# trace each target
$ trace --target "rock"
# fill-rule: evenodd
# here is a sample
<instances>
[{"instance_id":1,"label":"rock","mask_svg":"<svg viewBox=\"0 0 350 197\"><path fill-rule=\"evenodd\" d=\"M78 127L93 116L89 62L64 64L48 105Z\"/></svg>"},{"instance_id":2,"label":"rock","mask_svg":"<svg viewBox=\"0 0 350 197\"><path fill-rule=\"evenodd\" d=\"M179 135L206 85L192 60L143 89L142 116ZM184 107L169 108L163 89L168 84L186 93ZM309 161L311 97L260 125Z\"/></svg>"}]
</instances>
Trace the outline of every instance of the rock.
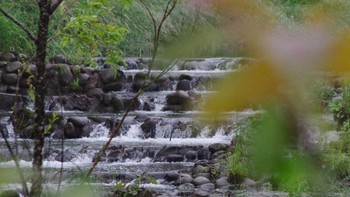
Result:
<instances>
[{"instance_id":1,"label":"rock","mask_svg":"<svg viewBox=\"0 0 350 197\"><path fill-rule=\"evenodd\" d=\"M17 83L18 79L18 75L14 73L10 73L6 74L3 74L2 78L4 79L2 79L6 84L11 85L15 85Z\"/></svg>"},{"instance_id":2,"label":"rock","mask_svg":"<svg viewBox=\"0 0 350 197\"><path fill-rule=\"evenodd\" d=\"M105 92L114 91L121 91L123 89L124 85L124 83L120 82L113 82L111 83L107 84L101 89Z\"/></svg>"},{"instance_id":3,"label":"rock","mask_svg":"<svg viewBox=\"0 0 350 197\"><path fill-rule=\"evenodd\" d=\"M193 179L192 183L196 186L205 184L206 183L210 183L210 180L208 178L200 176L196 177L195 179Z\"/></svg>"},{"instance_id":4,"label":"rock","mask_svg":"<svg viewBox=\"0 0 350 197\"><path fill-rule=\"evenodd\" d=\"M201 190L210 192L215 190L215 185L212 183L205 183L199 186L200 191Z\"/></svg>"},{"instance_id":5,"label":"rock","mask_svg":"<svg viewBox=\"0 0 350 197\"><path fill-rule=\"evenodd\" d=\"M166 156L166 161L169 162L180 162L184 161L184 159L182 155L175 154L171 154Z\"/></svg>"},{"instance_id":6,"label":"rock","mask_svg":"<svg viewBox=\"0 0 350 197\"><path fill-rule=\"evenodd\" d=\"M209 197L210 193L206 191L201 190L197 190L199 191L196 191L194 195L190 196L193 197Z\"/></svg>"},{"instance_id":7,"label":"rock","mask_svg":"<svg viewBox=\"0 0 350 197\"><path fill-rule=\"evenodd\" d=\"M22 63L19 61L13 61L15 62L10 62L6 67L6 69L5 67L6 72L11 73L18 73L18 69L22 68Z\"/></svg>"},{"instance_id":8,"label":"rock","mask_svg":"<svg viewBox=\"0 0 350 197\"><path fill-rule=\"evenodd\" d=\"M248 178L244 178L243 183L242 181L242 186L244 186L248 188L253 188L258 184L253 180Z\"/></svg>"},{"instance_id":9,"label":"rock","mask_svg":"<svg viewBox=\"0 0 350 197\"><path fill-rule=\"evenodd\" d=\"M175 181L179 179L180 175L179 173L174 171L169 171L171 172L167 172L164 178L166 181L170 182Z\"/></svg>"},{"instance_id":10,"label":"rock","mask_svg":"<svg viewBox=\"0 0 350 197\"><path fill-rule=\"evenodd\" d=\"M213 153L218 152L216 151L227 150L228 146L227 144L218 143L214 143L214 144L209 145L209 147L208 147L210 152Z\"/></svg>"},{"instance_id":11,"label":"rock","mask_svg":"<svg viewBox=\"0 0 350 197\"><path fill-rule=\"evenodd\" d=\"M67 58L62 55L56 55L51 58L49 60L50 63L59 64L70 64L70 62Z\"/></svg>"},{"instance_id":12,"label":"rock","mask_svg":"<svg viewBox=\"0 0 350 197\"><path fill-rule=\"evenodd\" d=\"M212 160L213 159L224 158L226 153L226 151L225 150L221 150L216 152L215 151L212 155L211 153L210 159Z\"/></svg>"},{"instance_id":13,"label":"rock","mask_svg":"<svg viewBox=\"0 0 350 197\"><path fill-rule=\"evenodd\" d=\"M74 79L74 76L71 71L70 66L66 64L62 64L64 65L59 65L59 79L61 84L65 86L70 86Z\"/></svg>"},{"instance_id":14,"label":"rock","mask_svg":"<svg viewBox=\"0 0 350 197\"><path fill-rule=\"evenodd\" d=\"M143 90L149 92L159 91L159 89L158 85L154 82L150 82L147 87Z\"/></svg>"},{"instance_id":15,"label":"rock","mask_svg":"<svg viewBox=\"0 0 350 197\"><path fill-rule=\"evenodd\" d=\"M103 104L109 106L107 105L111 105L112 95L111 93L107 93L109 94L104 94L103 97Z\"/></svg>"},{"instance_id":16,"label":"rock","mask_svg":"<svg viewBox=\"0 0 350 197\"><path fill-rule=\"evenodd\" d=\"M182 74L179 76L179 79L180 81L184 79L190 81L193 79L190 75Z\"/></svg>"},{"instance_id":17,"label":"rock","mask_svg":"<svg viewBox=\"0 0 350 197\"><path fill-rule=\"evenodd\" d=\"M16 94L16 93L20 93L20 88L15 85L9 85L7 88L7 93Z\"/></svg>"},{"instance_id":18,"label":"rock","mask_svg":"<svg viewBox=\"0 0 350 197\"><path fill-rule=\"evenodd\" d=\"M157 121L153 119L146 119L142 125L141 124L141 128L144 133L144 137L147 138L155 138L156 132L156 127Z\"/></svg>"},{"instance_id":19,"label":"rock","mask_svg":"<svg viewBox=\"0 0 350 197\"><path fill-rule=\"evenodd\" d=\"M106 83L117 82L125 82L126 80L126 78L124 74L121 70L112 68L107 68L109 69L102 69L99 75L103 83L108 84Z\"/></svg>"},{"instance_id":20,"label":"rock","mask_svg":"<svg viewBox=\"0 0 350 197\"><path fill-rule=\"evenodd\" d=\"M6 93L8 88L8 87L9 86L5 85L0 84L0 93ZM1 103L0 106L0 111L2 108L1 107ZM1 95L0 97L1 99Z\"/></svg>"},{"instance_id":21,"label":"rock","mask_svg":"<svg viewBox=\"0 0 350 197\"><path fill-rule=\"evenodd\" d=\"M64 125L64 137L67 139L79 138L81 137L79 132L76 129L73 124L74 123L68 122Z\"/></svg>"},{"instance_id":22,"label":"rock","mask_svg":"<svg viewBox=\"0 0 350 197\"><path fill-rule=\"evenodd\" d=\"M166 97L166 103L169 105L182 105L180 106L184 105L188 104L188 103L190 99L189 94L184 91L180 91L182 90L172 93L168 94Z\"/></svg>"},{"instance_id":23,"label":"rock","mask_svg":"<svg viewBox=\"0 0 350 197\"><path fill-rule=\"evenodd\" d=\"M189 151L185 153L185 157L187 161L195 161L197 157L197 155L196 151Z\"/></svg>"},{"instance_id":24,"label":"rock","mask_svg":"<svg viewBox=\"0 0 350 197\"><path fill-rule=\"evenodd\" d=\"M0 55L0 60L3 61L11 62L16 60L17 59L15 55L15 54L9 52L5 52Z\"/></svg>"},{"instance_id":25,"label":"rock","mask_svg":"<svg viewBox=\"0 0 350 197\"><path fill-rule=\"evenodd\" d=\"M181 80L177 83L176 89L177 91L180 90L186 91L191 90L191 82L189 80L185 79Z\"/></svg>"},{"instance_id":26,"label":"rock","mask_svg":"<svg viewBox=\"0 0 350 197\"><path fill-rule=\"evenodd\" d=\"M195 188L193 184L189 183L183 183L185 184L181 184L179 187L179 192L181 196L186 196L192 194L195 190Z\"/></svg>"},{"instance_id":27,"label":"rock","mask_svg":"<svg viewBox=\"0 0 350 197\"><path fill-rule=\"evenodd\" d=\"M124 110L124 104L123 100L118 96L119 95L113 94L111 99L111 103L115 111L115 112L119 112L123 110Z\"/></svg>"},{"instance_id":28,"label":"rock","mask_svg":"<svg viewBox=\"0 0 350 197\"><path fill-rule=\"evenodd\" d=\"M68 122L74 123L72 124L76 127L83 127L90 123L90 120L86 117L70 117L67 119L67 123Z\"/></svg>"},{"instance_id":29,"label":"rock","mask_svg":"<svg viewBox=\"0 0 350 197\"><path fill-rule=\"evenodd\" d=\"M135 179L136 177L135 175L129 172L119 172L115 177L116 180L131 181ZM111 173L106 173L109 174Z\"/></svg>"},{"instance_id":30,"label":"rock","mask_svg":"<svg viewBox=\"0 0 350 197\"><path fill-rule=\"evenodd\" d=\"M143 106L143 110L146 111L151 111L155 109L155 104L154 103L146 102L145 102Z\"/></svg>"},{"instance_id":31,"label":"rock","mask_svg":"<svg viewBox=\"0 0 350 197\"><path fill-rule=\"evenodd\" d=\"M218 188L223 188L228 186L229 184L228 179L227 177L223 177L218 179L215 181L215 186Z\"/></svg>"},{"instance_id":32,"label":"rock","mask_svg":"<svg viewBox=\"0 0 350 197\"><path fill-rule=\"evenodd\" d=\"M5 67L7 66L9 62L1 61L0 62L0 68Z\"/></svg>"},{"instance_id":33,"label":"rock","mask_svg":"<svg viewBox=\"0 0 350 197\"><path fill-rule=\"evenodd\" d=\"M69 149L65 149L67 150L64 150L63 156L62 158L62 154L61 150L57 151L59 152L55 158L56 161L65 162L69 162L73 160L71 159L74 159L78 153L76 151ZM50 154L49 152L48 154Z\"/></svg>"},{"instance_id":34,"label":"rock","mask_svg":"<svg viewBox=\"0 0 350 197\"><path fill-rule=\"evenodd\" d=\"M180 174L180 175L179 179L174 182L174 185L179 185L187 183L191 183L193 179L190 175L186 174Z\"/></svg>"},{"instance_id":35,"label":"rock","mask_svg":"<svg viewBox=\"0 0 350 197\"><path fill-rule=\"evenodd\" d=\"M79 81L79 85L82 87L83 87L88 84L88 83L90 79L90 75L89 75L85 73L80 73L78 76Z\"/></svg>"},{"instance_id":36,"label":"rock","mask_svg":"<svg viewBox=\"0 0 350 197\"><path fill-rule=\"evenodd\" d=\"M76 110L85 111L89 111L90 108L92 104L91 103L89 99L86 95L80 95L72 94L71 96L63 97L61 102L66 110Z\"/></svg>"},{"instance_id":37,"label":"rock","mask_svg":"<svg viewBox=\"0 0 350 197\"><path fill-rule=\"evenodd\" d=\"M134 81L142 81L146 80L147 76L147 73L143 72L137 72L134 77Z\"/></svg>"},{"instance_id":38,"label":"rock","mask_svg":"<svg viewBox=\"0 0 350 197\"><path fill-rule=\"evenodd\" d=\"M133 92L138 92L142 87L144 83L143 81L135 81L137 82L133 82L131 87Z\"/></svg>"},{"instance_id":39,"label":"rock","mask_svg":"<svg viewBox=\"0 0 350 197\"><path fill-rule=\"evenodd\" d=\"M196 166L192 168L192 174L194 174L203 173L208 171L208 168L201 165L194 165Z\"/></svg>"},{"instance_id":40,"label":"rock","mask_svg":"<svg viewBox=\"0 0 350 197\"><path fill-rule=\"evenodd\" d=\"M89 90L88 91L86 94L87 96L93 98L97 98L102 101L104 98L104 93L102 89L100 88L93 88Z\"/></svg>"}]
</instances>

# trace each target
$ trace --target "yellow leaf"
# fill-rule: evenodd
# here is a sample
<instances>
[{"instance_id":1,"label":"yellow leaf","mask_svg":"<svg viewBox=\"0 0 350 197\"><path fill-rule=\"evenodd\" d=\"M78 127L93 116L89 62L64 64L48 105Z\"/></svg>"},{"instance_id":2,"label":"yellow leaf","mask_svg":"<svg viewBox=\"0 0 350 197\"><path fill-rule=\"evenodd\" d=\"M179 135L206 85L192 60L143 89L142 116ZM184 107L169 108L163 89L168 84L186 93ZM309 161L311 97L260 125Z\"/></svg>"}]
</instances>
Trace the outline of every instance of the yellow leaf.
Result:
<instances>
[{"instance_id":1,"label":"yellow leaf","mask_svg":"<svg viewBox=\"0 0 350 197\"><path fill-rule=\"evenodd\" d=\"M222 80L216 89L218 92L209 97L204 105L204 111L208 112L211 117L217 117L222 112L232 111L245 109L250 107L253 105L272 103L281 96L281 88L285 86L286 81L279 72L267 63L259 63L236 73L229 74L226 78Z\"/></svg>"}]
</instances>

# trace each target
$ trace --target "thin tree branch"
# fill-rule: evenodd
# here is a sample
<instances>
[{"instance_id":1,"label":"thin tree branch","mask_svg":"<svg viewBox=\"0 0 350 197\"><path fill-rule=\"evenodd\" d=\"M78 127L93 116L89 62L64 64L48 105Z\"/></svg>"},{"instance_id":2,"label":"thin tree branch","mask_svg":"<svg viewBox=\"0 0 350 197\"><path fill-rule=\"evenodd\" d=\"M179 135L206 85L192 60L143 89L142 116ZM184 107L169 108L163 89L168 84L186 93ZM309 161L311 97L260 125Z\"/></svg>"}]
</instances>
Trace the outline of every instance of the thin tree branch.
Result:
<instances>
[{"instance_id":1,"label":"thin tree branch","mask_svg":"<svg viewBox=\"0 0 350 197\"><path fill-rule=\"evenodd\" d=\"M54 12L62 2L64 0L56 0L56 2L55 3L51 5L50 10L50 14L51 16Z\"/></svg>"},{"instance_id":2,"label":"thin tree branch","mask_svg":"<svg viewBox=\"0 0 350 197\"><path fill-rule=\"evenodd\" d=\"M7 18L10 20L26 33L29 38L35 43L37 39L31 31L23 24L15 18L2 8L0 8L0 12Z\"/></svg>"}]
</instances>

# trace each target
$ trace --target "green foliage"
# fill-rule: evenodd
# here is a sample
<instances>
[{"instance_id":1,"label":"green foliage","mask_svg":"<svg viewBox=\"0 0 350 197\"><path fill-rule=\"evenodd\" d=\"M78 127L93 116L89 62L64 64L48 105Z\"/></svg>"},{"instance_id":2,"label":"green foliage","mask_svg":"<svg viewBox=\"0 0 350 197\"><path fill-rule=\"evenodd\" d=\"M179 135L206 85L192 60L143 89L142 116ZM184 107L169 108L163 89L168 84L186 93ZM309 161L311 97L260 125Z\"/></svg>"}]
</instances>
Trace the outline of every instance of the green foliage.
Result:
<instances>
[{"instance_id":1,"label":"green foliage","mask_svg":"<svg viewBox=\"0 0 350 197\"><path fill-rule=\"evenodd\" d=\"M342 127L344 123L350 119L350 84L349 82L345 82L342 87L342 97L341 99L333 100L329 105L330 110L333 112L334 116L334 118L337 122L339 127Z\"/></svg>"},{"instance_id":2,"label":"green foliage","mask_svg":"<svg viewBox=\"0 0 350 197\"><path fill-rule=\"evenodd\" d=\"M146 177L139 175L137 175L135 180L134 180L132 184L128 185L124 182L120 181L116 183L115 193L115 196L131 197L136 196L147 196L145 195L139 194L142 192L148 193L148 191L143 189L140 185L146 181L149 182L153 184L157 184L157 182L154 178L150 177Z\"/></svg>"},{"instance_id":3,"label":"green foliage","mask_svg":"<svg viewBox=\"0 0 350 197\"><path fill-rule=\"evenodd\" d=\"M81 88L79 82L79 78L74 79L71 83L70 86L70 88L73 90L80 90Z\"/></svg>"},{"instance_id":4,"label":"green foliage","mask_svg":"<svg viewBox=\"0 0 350 197\"><path fill-rule=\"evenodd\" d=\"M315 100L320 103L326 103L330 102L334 95L334 88L333 84L329 81L325 80L320 80L319 82L318 80L312 88L311 92L312 96L311 97Z\"/></svg>"},{"instance_id":5,"label":"green foliage","mask_svg":"<svg viewBox=\"0 0 350 197\"><path fill-rule=\"evenodd\" d=\"M122 59L118 51L117 44L122 40L126 32L126 29L120 27L113 21L106 20L105 16L111 13L112 9L114 6L113 2L102 0L97 0L93 1L84 1L77 10L74 17L72 17L62 31L63 35L61 42L62 47L70 46L74 48L78 57L88 61L83 63L93 63L93 57L107 55L107 62L116 64Z\"/></svg>"}]
</instances>

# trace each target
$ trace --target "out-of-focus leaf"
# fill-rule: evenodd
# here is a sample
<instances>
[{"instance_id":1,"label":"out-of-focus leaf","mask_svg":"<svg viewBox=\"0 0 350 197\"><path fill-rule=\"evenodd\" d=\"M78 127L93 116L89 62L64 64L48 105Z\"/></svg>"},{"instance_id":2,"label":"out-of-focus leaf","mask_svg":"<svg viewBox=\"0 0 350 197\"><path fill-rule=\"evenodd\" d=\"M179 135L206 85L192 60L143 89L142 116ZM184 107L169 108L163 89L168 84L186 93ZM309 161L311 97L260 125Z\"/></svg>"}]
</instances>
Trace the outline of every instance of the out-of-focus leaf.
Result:
<instances>
[{"instance_id":1,"label":"out-of-focus leaf","mask_svg":"<svg viewBox=\"0 0 350 197\"><path fill-rule=\"evenodd\" d=\"M230 74L218 84L217 89L216 87L217 93L215 93L206 100L204 107L204 111L208 112L210 117L217 117L221 112L241 110L251 107L254 105L265 104L270 104L278 101L281 92L286 86L287 80L283 79L283 75L277 70L265 63L259 63L241 71Z\"/></svg>"}]
</instances>

